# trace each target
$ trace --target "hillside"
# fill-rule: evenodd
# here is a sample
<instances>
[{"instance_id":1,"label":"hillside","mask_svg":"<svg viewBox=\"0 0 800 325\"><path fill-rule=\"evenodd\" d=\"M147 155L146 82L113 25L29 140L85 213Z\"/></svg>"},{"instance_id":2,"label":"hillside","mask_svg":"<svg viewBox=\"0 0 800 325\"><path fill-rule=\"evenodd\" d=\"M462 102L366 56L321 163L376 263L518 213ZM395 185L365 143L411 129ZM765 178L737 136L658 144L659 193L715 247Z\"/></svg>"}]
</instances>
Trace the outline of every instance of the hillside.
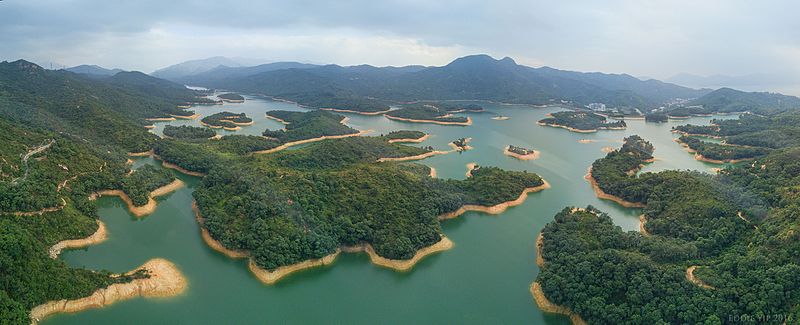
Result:
<instances>
[{"instance_id":1,"label":"hillside","mask_svg":"<svg viewBox=\"0 0 800 325\"><path fill-rule=\"evenodd\" d=\"M689 105L702 106L706 112L721 112L726 113L743 112L748 111L757 114L770 115L786 111L792 109L800 108L800 98L775 93L759 92L744 92L729 88L721 88L690 102Z\"/></svg>"},{"instance_id":2,"label":"hillside","mask_svg":"<svg viewBox=\"0 0 800 325\"><path fill-rule=\"evenodd\" d=\"M547 104L563 100L573 102L577 105L585 105L594 102L602 102L612 106L656 107L670 98L694 98L703 95L706 91L687 88L653 80L641 81L631 76L597 73L584 73L559 70L551 68L532 68L517 64L511 57L497 60L485 55L475 55L457 59L447 65L439 67L425 67L413 66L400 68L386 67L381 68L365 65L344 67L335 65L274 70L244 75L244 68L237 69L243 74L226 74L230 69L186 77L186 82L202 86L257 93L293 100L310 106L354 109L348 102L342 103L341 99L366 101L379 106L382 100L401 102L424 100L470 99L530 104ZM356 103L357 110L363 103Z\"/></svg>"},{"instance_id":3,"label":"hillside","mask_svg":"<svg viewBox=\"0 0 800 325\"><path fill-rule=\"evenodd\" d=\"M169 116L169 114L188 114L175 106L197 96L194 92L175 84L136 72L123 72L106 79L91 79L70 72L46 70L30 62L20 60L0 63L0 116L15 123L62 133L93 142L97 145L109 145L129 151L146 151L156 137L141 127L145 124L144 118Z\"/></svg>"},{"instance_id":4,"label":"hillside","mask_svg":"<svg viewBox=\"0 0 800 325\"><path fill-rule=\"evenodd\" d=\"M76 66L64 69L64 70L80 74L85 74L85 75L101 77L112 76L120 72L122 72L125 70L117 69L109 69L101 67L97 65L80 65Z\"/></svg>"}]
</instances>

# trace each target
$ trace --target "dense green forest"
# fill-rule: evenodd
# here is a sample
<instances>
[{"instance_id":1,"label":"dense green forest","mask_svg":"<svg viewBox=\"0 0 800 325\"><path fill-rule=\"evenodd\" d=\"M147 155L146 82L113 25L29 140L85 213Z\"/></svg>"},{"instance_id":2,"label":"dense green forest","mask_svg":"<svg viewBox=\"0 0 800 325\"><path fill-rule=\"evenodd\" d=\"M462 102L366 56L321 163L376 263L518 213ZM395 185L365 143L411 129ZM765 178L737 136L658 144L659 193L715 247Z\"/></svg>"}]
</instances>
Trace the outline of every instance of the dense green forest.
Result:
<instances>
[{"instance_id":1,"label":"dense green forest","mask_svg":"<svg viewBox=\"0 0 800 325\"><path fill-rule=\"evenodd\" d=\"M107 150L147 151L157 137L141 127L149 123L143 118L156 117L167 117L171 114L178 115L191 115L176 106L195 99L197 93L176 84L144 75L136 75L134 79L127 77L129 73L120 73L107 79L94 79L63 70L55 71L46 70L30 62L21 60L13 62L0 62L0 115L11 122L49 130L75 138L85 139L99 146L108 146ZM168 91L150 93L147 82L172 85Z\"/></svg>"},{"instance_id":2,"label":"dense green forest","mask_svg":"<svg viewBox=\"0 0 800 325\"><path fill-rule=\"evenodd\" d=\"M783 324L788 318L790 323L797 320L800 297L800 259L796 253L800 248L800 240L794 232L798 221L797 211L800 201L797 191L800 149L792 148L775 151L749 165L724 170L717 176L688 171L630 174L629 170L636 170L652 156L652 146L640 138L627 138L622 148L593 163L592 174L603 191L630 201L644 203L645 229L649 235L623 231L606 215L591 207L584 211L564 209L544 228L542 253L546 262L537 280L548 298L555 303L569 307L590 323L622 323L655 324L706 323ZM698 266L693 275L711 288L704 288L687 280L687 268Z\"/></svg>"},{"instance_id":3,"label":"dense green forest","mask_svg":"<svg viewBox=\"0 0 800 325\"><path fill-rule=\"evenodd\" d=\"M224 100L235 101L244 101L244 97L238 94L234 93L226 93L222 94L216 96L219 98L220 98Z\"/></svg>"},{"instance_id":4,"label":"dense green forest","mask_svg":"<svg viewBox=\"0 0 800 325\"><path fill-rule=\"evenodd\" d=\"M613 122L609 122L606 117L590 112L568 111L563 111L550 114L553 116L538 121L541 124L556 126L562 126L581 131L588 131L606 129L618 129L626 127L626 122L621 120Z\"/></svg>"},{"instance_id":5,"label":"dense green forest","mask_svg":"<svg viewBox=\"0 0 800 325\"><path fill-rule=\"evenodd\" d=\"M385 135L386 138L390 140L405 139L420 139L426 135L423 131L409 130L400 130L398 131L392 131Z\"/></svg>"},{"instance_id":6,"label":"dense green forest","mask_svg":"<svg viewBox=\"0 0 800 325\"><path fill-rule=\"evenodd\" d=\"M251 118L247 117L245 113L235 113L223 111L202 118L201 122L210 127L217 128L230 128L232 129L237 127L237 124L245 124L253 122Z\"/></svg>"},{"instance_id":7,"label":"dense green forest","mask_svg":"<svg viewBox=\"0 0 800 325\"><path fill-rule=\"evenodd\" d=\"M48 254L49 247L61 240L87 237L97 230L95 205L88 200L89 193L102 189L123 189L139 202L137 192L151 187L151 176L157 173L149 171L137 172L126 178L128 168L125 164L126 156L96 148L83 142L66 136L9 123L0 115L0 143L0 218L0 316L0 324L29 324L28 313L31 308L50 300L73 299L87 296L97 289L115 282L129 281L127 278L111 278L109 273L69 268L63 261L51 259ZM34 212L43 209L50 211L42 214L15 216L14 212Z\"/></svg>"},{"instance_id":8,"label":"dense green forest","mask_svg":"<svg viewBox=\"0 0 800 325\"><path fill-rule=\"evenodd\" d=\"M451 102L441 101L439 102L421 102L420 104L428 105L433 106L437 108L441 111L452 112L458 112L462 111L473 112L483 112L484 108L477 104L467 104L459 102Z\"/></svg>"},{"instance_id":9,"label":"dense green forest","mask_svg":"<svg viewBox=\"0 0 800 325\"><path fill-rule=\"evenodd\" d=\"M460 116L447 116L449 115L448 111L428 105L418 104L411 104L395 110L385 113L385 115L393 117L409 119L442 122L448 122L465 123L468 121L466 117Z\"/></svg>"},{"instance_id":10,"label":"dense green forest","mask_svg":"<svg viewBox=\"0 0 800 325\"><path fill-rule=\"evenodd\" d=\"M216 136L216 132L213 130L208 128L202 127L187 126L187 125L178 126L166 125L163 130L163 135L168 137L181 139L192 140L192 139L196 140L207 139Z\"/></svg>"},{"instance_id":11,"label":"dense green forest","mask_svg":"<svg viewBox=\"0 0 800 325\"><path fill-rule=\"evenodd\" d=\"M345 117L341 115L332 113L325 111L315 111L301 112L274 110L266 113L268 116L279 119L287 123L284 129L276 130L266 130L262 133L265 137L274 138L283 143L326 136L334 136L359 133L358 131L341 123Z\"/></svg>"},{"instance_id":12,"label":"dense green forest","mask_svg":"<svg viewBox=\"0 0 800 325\"><path fill-rule=\"evenodd\" d=\"M752 114L743 114L738 119L722 120L714 119L711 126L684 125L675 127L675 130L687 134L695 134L722 137L729 144L744 146L770 148L775 149L800 146L800 114L793 112L787 112L768 116L760 116Z\"/></svg>"},{"instance_id":13,"label":"dense green forest","mask_svg":"<svg viewBox=\"0 0 800 325\"><path fill-rule=\"evenodd\" d=\"M328 255L340 246L371 243L379 255L394 259L409 259L418 249L438 242L442 234L437 216L457 209L464 204L492 205L517 198L525 188L541 185L543 181L534 173L505 171L487 166L466 180L446 180L430 178L428 168L419 164L377 163L378 158L414 155L426 151L419 148L387 143L382 137L353 137L319 142L300 149L228 161L223 168L212 168L194 195L206 220L204 225L215 239L232 249L250 251L259 266L270 269Z\"/></svg>"},{"instance_id":14,"label":"dense green forest","mask_svg":"<svg viewBox=\"0 0 800 325\"><path fill-rule=\"evenodd\" d=\"M645 115L645 121L647 122L662 123L668 122L668 116L664 113L649 113Z\"/></svg>"},{"instance_id":15,"label":"dense green forest","mask_svg":"<svg viewBox=\"0 0 800 325\"><path fill-rule=\"evenodd\" d=\"M684 135L677 140L684 144L704 157L709 159L723 161L749 159L762 156L769 153L770 149L766 148L717 143L703 141L697 137Z\"/></svg>"}]
</instances>

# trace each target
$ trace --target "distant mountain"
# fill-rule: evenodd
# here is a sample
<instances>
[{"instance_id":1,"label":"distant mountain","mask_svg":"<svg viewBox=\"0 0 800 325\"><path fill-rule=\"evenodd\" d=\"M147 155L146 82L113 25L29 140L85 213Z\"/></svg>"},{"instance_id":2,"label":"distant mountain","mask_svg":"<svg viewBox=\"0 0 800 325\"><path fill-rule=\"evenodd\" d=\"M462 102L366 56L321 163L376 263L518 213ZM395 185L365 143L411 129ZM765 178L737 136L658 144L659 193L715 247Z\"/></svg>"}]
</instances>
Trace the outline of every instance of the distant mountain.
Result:
<instances>
[{"instance_id":1,"label":"distant mountain","mask_svg":"<svg viewBox=\"0 0 800 325\"><path fill-rule=\"evenodd\" d=\"M238 78L265 72L284 69L302 69L318 67L318 65L300 63L296 62L277 62L252 66L233 66L219 65L207 71L175 78L167 78L173 81L185 84L194 83L209 84L218 82L227 79Z\"/></svg>"},{"instance_id":2,"label":"distant mountain","mask_svg":"<svg viewBox=\"0 0 800 325\"><path fill-rule=\"evenodd\" d=\"M329 98L330 103L344 103L340 99L362 98L372 101L386 101L403 102L425 100L469 99L531 104L546 104L563 100L580 105L599 102L618 107L627 106L645 108L654 108L672 98L698 98L710 90L696 90L654 80L643 81L628 75L565 71L547 67L535 68L519 65L512 58L495 59L486 55L474 55L457 59L443 67L427 67L415 66L396 68L364 65L344 67L335 65L275 70L215 79L190 76L186 79L195 85L265 94L297 101L309 105L325 105L321 98ZM358 107L340 107L348 109L358 109Z\"/></svg>"},{"instance_id":3,"label":"distant mountain","mask_svg":"<svg viewBox=\"0 0 800 325\"><path fill-rule=\"evenodd\" d=\"M763 73L734 76L724 75L700 76L687 73L680 73L665 80L672 83L692 87L709 87L713 88L726 87L744 87L751 88L755 86L762 86L765 91L770 86L788 84L795 84L800 83L800 78L792 78L770 74Z\"/></svg>"},{"instance_id":4,"label":"distant mountain","mask_svg":"<svg viewBox=\"0 0 800 325\"><path fill-rule=\"evenodd\" d=\"M249 65L248 63L252 62L251 60L235 59L219 56L209 58L187 61L154 71L151 75L162 79L175 80L186 76L199 74L211 70L220 66L235 67L239 67ZM247 63L243 63L242 61L248 61Z\"/></svg>"},{"instance_id":5,"label":"distant mountain","mask_svg":"<svg viewBox=\"0 0 800 325\"><path fill-rule=\"evenodd\" d=\"M759 92L745 92L729 88L721 88L688 103L688 105L697 106L701 106L708 112L721 112L726 113L750 111L757 114L768 115L779 113L791 109L796 109L800 108L800 98L775 93Z\"/></svg>"},{"instance_id":6,"label":"distant mountain","mask_svg":"<svg viewBox=\"0 0 800 325\"><path fill-rule=\"evenodd\" d=\"M76 66L64 69L64 70L80 74L83 74L93 76L112 76L120 72L122 72L125 70L117 69L108 69L101 67L97 65L80 65Z\"/></svg>"}]
</instances>

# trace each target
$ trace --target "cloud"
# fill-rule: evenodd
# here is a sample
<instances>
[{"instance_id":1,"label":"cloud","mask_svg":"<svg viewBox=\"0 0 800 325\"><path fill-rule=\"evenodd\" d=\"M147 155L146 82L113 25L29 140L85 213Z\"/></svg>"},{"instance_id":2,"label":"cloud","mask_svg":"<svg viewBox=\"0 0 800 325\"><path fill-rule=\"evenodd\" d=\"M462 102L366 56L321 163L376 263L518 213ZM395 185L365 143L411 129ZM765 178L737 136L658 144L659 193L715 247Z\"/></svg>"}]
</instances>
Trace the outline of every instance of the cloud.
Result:
<instances>
[{"instance_id":1,"label":"cloud","mask_svg":"<svg viewBox=\"0 0 800 325\"><path fill-rule=\"evenodd\" d=\"M0 3L0 59L22 58L73 65L87 63L149 71L184 60L220 55L323 63L393 65L420 64L443 64L460 55L485 52L497 57L511 56L523 63L586 71L622 72L664 78L680 72L700 74L800 73L796 54L800 49L800 22L795 16L800 9L800 3L791 0L764 2L712 0L639 1L625 0L597 1L581 0L560 2L546 1L397 1L220 1L210 2L193 0L120 2L92 0L75 1L7 0Z\"/></svg>"}]
</instances>

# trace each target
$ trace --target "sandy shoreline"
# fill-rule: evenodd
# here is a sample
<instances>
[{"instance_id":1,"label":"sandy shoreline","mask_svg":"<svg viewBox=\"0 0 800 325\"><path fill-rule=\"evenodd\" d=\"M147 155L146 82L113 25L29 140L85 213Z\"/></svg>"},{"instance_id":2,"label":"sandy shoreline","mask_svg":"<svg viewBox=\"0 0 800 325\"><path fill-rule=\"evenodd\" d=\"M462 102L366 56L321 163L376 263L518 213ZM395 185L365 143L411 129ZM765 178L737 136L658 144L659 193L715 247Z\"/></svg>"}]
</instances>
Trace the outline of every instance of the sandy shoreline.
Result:
<instances>
[{"instance_id":1,"label":"sandy shoreline","mask_svg":"<svg viewBox=\"0 0 800 325\"><path fill-rule=\"evenodd\" d=\"M477 163L473 162L466 164L466 171L465 176L468 177L472 177L471 172L477 168L478 167Z\"/></svg>"},{"instance_id":2,"label":"sandy shoreline","mask_svg":"<svg viewBox=\"0 0 800 325\"><path fill-rule=\"evenodd\" d=\"M290 123L286 121L276 117L270 116L269 114L265 114L265 116L266 118L274 120L279 122L285 125L289 124Z\"/></svg>"},{"instance_id":3,"label":"sandy shoreline","mask_svg":"<svg viewBox=\"0 0 800 325\"><path fill-rule=\"evenodd\" d=\"M367 112L343 109L327 108L319 108L320 110L338 112L347 113L351 113L371 116L384 114L390 111L391 109L383 111Z\"/></svg>"},{"instance_id":4,"label":"sandy shoreline","mask_svg":"<svg viewBox=\"0 0 800 325\"><path fill-rule=\"evenodd\" d=\"M581 139L577 141L582 144L593 143L598 142L598 140L590 139Z\"/></svg>"},{"instance_id":5,"label":"sandy shoreline","mask_svg":"<svg viewBox=\"0 0 800 325\"><path fill-rule=\"evenodd\" d=\"M601 188L597 184L596 180L592 176L592 169L590 165L587 173L584 178L589 181L597 197L601 199L610 200L615 202L627 208L642 208L646 206L641 203L629 202L622 199L616 196L603 192Z\"/></svg>"},{"instance_id":6,"label":"sandy shoreline","mask_svg":"<svg viewBox=\"0 0 800 325\"><path fill-rule=\"evenodd\" d=\"M570 127L562 125L541 122L537 122L537 124L541 126L545 126L557 128L561 128L566 129L572 132L581 133L594 133L599 131L596 129L585 130L577 129Z\"/></svg>"},{"instance_id":7,"label":"sandy shoreline","mask_svg":"<svg viewBox=\"0 0 800 325\"><path fill-rule=\"evenodd\" d=\"M103 190L90 194L89 199L94 200L102 196L117 196L125 202L130 212L137 217L142 217L153 213L157 207L156 197L162 196L168 194L177 190L184 186L184 184L180 179L176 179L168 184L151 191L148 196L148 202L142 206L135 206L129 196L121 190Z\"/></svg>"},{"instance_id":8,"label":"sandy shoreline","mask_svg":"<svg viewBox=\"0 0 800 325\"><path fill-rule=\"evenodd\" d=\"M543 267L545 263L545 261L542 254L543 240L544 240L543 236L543 232L540 232L537 237L536 242L536 252L537 254L536 259L536 263L539 267Z\"/></svg>"},{"instance_id":9,"label":"sandy shoreline","mask_svg":"<svg viewBox=\"0 0 800 325\"><path fill-rule=\"evenodd\" d=\"M523 203L526 200L529 193L534 193L545 189L550 188L550 184L542 178L543 184L539 186L524 189L517 199L492 206L470 205L464 205L455 211L443 214L438 217L439 221L456 218L469 211L476 211L491 214L499 214L504 212L507 208L519 205Z\"/></svg>"},{"instance_id":10,"label":"sandy shoreline","mask_svg":"<svg viewBox=\"0 0 800 325\"><path fill-rule=\"evenodd\" d=\"M187 170L181 167L162 159L160 156L154 154L153 157L156 159L161 161L164 168L173 169L184 174L197 177L203 177L207 175L204 173L196 172Z\"/></svg>"},{"instance_id":11,"label":"sandy shoreline","mask_svg":"<svg viewBox=\"0 0 800 325\"><path fill-rule=\"evenodd\" d=\"M447 122L432 120L411 119L405 118L396 117L384 114L384 116L390 119L395 120L408 122L421 123L430 123L442 125L450 125L467 126L472 125L472 121L471 117L467 117L467 122Z\"/></svg>"},{"instance_id":12,"label":"sandy shoreline","mask_svg":"<svg viewBox=\"0 0 800 325\"><path fill-rule=\"evenodd\" d=\"M639 216L639 231L642 235L647 236L651 236L651 235L646 229L645 225L647 222L646 216L643 214Z\"/></svg>"},{"instance_id":13,"label":"sandy shoreline","mask_svg":"<svg viewBox=\"0 0 800 325\"><path fill-rule=\"evenodd\" d=\"M435 168L431 167L428 168L430 168L430 172L429 176L432 178L436 178L437 176L437 170Z\"/></svg>"},{"instance_id":14,"label":"sandy shoreline","mask_svg":"<svg viewBox=\"0 0 800 325\"><path fill-rule=\"evenodd\" d=\"M330 136L323 136L321 137L308 139L285 143L277 147L270 149L252 152L252 154L267 154L272 153L286 149L290 147L302 144L320 141L330 139L338 139L357 136L361 136L368 133L372 132L372 130L367 130L363 131L360 131L356 133L342 135Z\"/></svg>"},{"instance_id":15,"label":"sandy shoreline","mask_svg":"<svg viewBox=\"0 0 800 325\"><path fill-rule=\"evenodd\" d=\"M156 258L148 261L141 266L125 274L129 275L143 269L149 272L150 278L138 279L125 283L113 284L105 288L98 289L91 295L80 299L51 301L35 307L29 313L32 324L36 324L43 319L56 313L73 313L88 309L105 307L116 302L138 297L170 297L178 295L185 291L188 284L180 270L172 263L164 259Z\"/></svg>"},{"instance_id":16,"label":"sandy shoreline","mask_svg":"<svg viewBox=\"0 0 800 325\"><path fill-rule=\"evenodd\" d=\"M706 289L715 289L715 287L709 285L694 276L694 272L697 268L699 266L689 266L686 271L686 275L685 275L687 280L700 287Z\"/></svg>"},{"instance_id":17,"label":"sandy shoreline","mask_svg":"<svg viewBox=\"0 0 800 325\"><path fill-rule=\"evenodd\" d=\"M152 156L154 153L154 152L151 148L151 150L144 152L131 152L127 153L128 156L133 157L134 157Z\"/></svg>"},{"instance_id":18,"label":"sandy shoreline","mask_svg":"<svg viewBox=\"0 0 800 325\"><path fill-rule=\"evenodd\" d=\"M107 230L106 226L100 219L96 220L99 228L92 234L87 237L79 239L64 240L57 243L48 250L48 253L51 258L56 259L64 249L72 249L81 248L101 243L108 238Z\"/></svg>"},{"instance_id":19,"label":"sandy shoreline","mask_svg":"<svg viewBox=\"0 0 800 325\"><path fill-rule=\"evenodd\" d=\"M414 156L399 157L393 158L379 158L376 162L395 162L406 161L419 160L431 157L432 156L446 154L450 153L452 151L439 151L437 150Z\"/></svg>"},{"instance_id":20,"label":"sandy shoreline","mask_svg":"<svg viewBox=\"0 0 800 325\"><path fill-rule=\"evenodd\" d=\"M504 153L505 155L513 157L520 160L534 160L539 158L540 156L540 151L535 150L534 149L532 153L524 155L519 154L509 151L509 146L508 146L504 148Z\"/></svg>"},{"instance_id":21,"label":"sandy shoreline","mask_svg":"<svg viewBox=\"0 0 800 325\"><path fill-rule=\"evenodd\" d=\"M537 282L533 282L530 287L530 291L538 307L543 311L549 313L561 314L564 315L569 316L571 321L573 325L584 325L589 323L584 320L578 314L574 313L568 308L564 306L554 304L547 299L542 289L540 284Z\"/></svg>"},{"instance_id":22,"label":"sandy shoreline","mask_svg":"<svg viewBox=\"0 0 800 325\"><path fill-rule=\"evenodd\" d=\"M425 134L425 135L421 137L416 139L411 138L391 139L387 141L390 143L420 143L426 140L430 137L430 134Z\"/></svg>"},{"instance_id":23,"label":"sandy shoreline","mask_svg":"<svg viewBox=\"0 0 800 325\"><path fill-rule=\"evenodd\" d=\"M491 118L493 120L501 121L508 120L511 118L507 116L496 116Z\"/></svg>"},{"instance_id":24,"label":"sandy shoreline","mask_svg":"<svg viewBox=\"0 0 800 325\"><path fill-rule=\"evenodd\" d=\"M171 114L169 115L177 119L182 119L191 120L196 119L202 115L198 113L195 113L195 114L187 116L175 115Z\"/></svg>"},{"instance_id":25,"label":"sandy shoreline","mask_svg":"<svg viewBox=\"0 0 800 325\"><path fill-rule=\"evenodd\" d=\"M177 119L174 117L170 117L166 118L145 118L146 121L174 121Z\"/></svg>"},{"instance_id":26,"label":"sandy shoreline","mask_svg":"<svg viewBox=\"0 0 800 325\"><path fill-rule=\"evenodd\" d=\"M606 146L602 148L601 147L601 152L607 153L611 153L612 152L616 149L610 146Z\"/></svg>"}]
</instances>

